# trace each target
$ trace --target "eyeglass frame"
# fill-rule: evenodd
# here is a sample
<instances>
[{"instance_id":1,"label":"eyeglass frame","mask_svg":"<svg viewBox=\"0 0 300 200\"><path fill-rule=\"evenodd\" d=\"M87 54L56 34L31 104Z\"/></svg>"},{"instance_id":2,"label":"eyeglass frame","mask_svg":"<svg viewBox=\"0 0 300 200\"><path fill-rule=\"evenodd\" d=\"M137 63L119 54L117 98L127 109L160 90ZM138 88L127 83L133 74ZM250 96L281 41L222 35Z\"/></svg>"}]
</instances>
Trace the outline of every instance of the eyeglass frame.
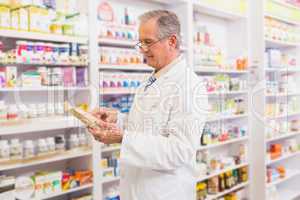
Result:
<instances>
[{"instance_id":1,"label":"eyeglass frame","mask_svg":"<svg viewBox=\"0 0 300 200\"><path fill-rule=\"evenodd\" d=\"M145 45L147 44L142 45L143 42L141 41L136 44L135 45L135 49L139 51L143 49L145 51L145 48L147 48L146 50L149 50L150 47L163 40L166 39L172 35L168 35L170 36L167 36L157 40L157 41L152 42L148 45Z\"/></svg>"}]
</instances>

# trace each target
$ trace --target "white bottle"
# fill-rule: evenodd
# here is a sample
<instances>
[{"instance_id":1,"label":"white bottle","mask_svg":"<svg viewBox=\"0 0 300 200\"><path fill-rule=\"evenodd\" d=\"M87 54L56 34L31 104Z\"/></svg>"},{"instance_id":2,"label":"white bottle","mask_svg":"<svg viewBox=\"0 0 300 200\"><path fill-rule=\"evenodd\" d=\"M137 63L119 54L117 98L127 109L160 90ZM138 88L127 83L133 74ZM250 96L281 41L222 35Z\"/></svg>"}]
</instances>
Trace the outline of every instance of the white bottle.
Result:
<instances>
[{"instance_id":1,"label":"white bottle","mask_svg":"<svg viewBox=\"0 0 300 200\"><path fill-rule=\"evenodd\" d=\"M10 148L7 140L1 140L0 143L0 160L9 160L10 158Z\"/></svg>"},{"instance_id":2,"label":"white bottle","mask_svg":"<svg viewBox=\"0 0 300 200\"><path fill-rule=\"evenodd\" d=\"M37 116L37 108L35 104L29 104L29 110L28 114L29 118L36 118Z\"/></svg>"},{"instance_id":3,"label":"white bottle","mask_svg":"<svg viewBox=\"0 0 300 200\"><path fill-rule=\"evenodd\" d=\"M79 136L79 146L84 147L88 145L88 141L86 140L88 140L86 134L80 133L82 134L79 134L78 138Z\"/></svg>"},{"instance_id":4,"label":"white bottle","mask_svg":"<svg viewBox=\"0 0 300 200\"><path fill-rule=\"evenodd\" d=\"M54 152L55 150L55 142L53 137L48 137L46 140L48 148L49 153L50 152Z\"/></svg>"},{"instance_id":5,"label":"white bottle","mask_svg":"<svg viewBox=\"0 0 300 200\"><path fill-rule=\"evenodd\" d=\"M24 159L25 157L26 159L34 157L35 150L34 145L32 140L26 140L24 143L24 147L23 151L24 155Z\"/></svg>"},{"instance_id":6,"label":"white bottle","mask_svg":"<svg viewBox=\"0 0 300 200\"><path fill-rule=\"evenodd\" d=\"M37 144L38 154L43 154L48 152L48 147L45 139L39 139Z\"/></svg>"},{"instance_id":7,"label":"white bottle","mask_svg":"<svg viewBox=\"0 0 300 200\"><path fill-rule=\"evenodd\" d=\"M23 152L22 145L19 140L20 139L13 139L11 140L10 149L10 155L11 159L21 159L23 155Z\"/></svg>"},{"instance_id":8,"label":"white bottle","mask_svg":"<svg viewBox=\"0 0 300 200\"><path fill-rule=\"evenodd\" d=\"M79 139L77 135L78 134L72 134L70 137L69 142L69 146L70 150L74 149L79 147Z\"/></svg>"},{"instance_id":9,"label":"white bottle","mask_svg":"<svg viewBox=\"0 0 300 200\"><path fill-rule=\"evenodd\" d=\"M29 110L26 105L22 104L20 105L19 106L19 116L21 119L25 119L29 118Z\"/></svg>"}]
</instances>

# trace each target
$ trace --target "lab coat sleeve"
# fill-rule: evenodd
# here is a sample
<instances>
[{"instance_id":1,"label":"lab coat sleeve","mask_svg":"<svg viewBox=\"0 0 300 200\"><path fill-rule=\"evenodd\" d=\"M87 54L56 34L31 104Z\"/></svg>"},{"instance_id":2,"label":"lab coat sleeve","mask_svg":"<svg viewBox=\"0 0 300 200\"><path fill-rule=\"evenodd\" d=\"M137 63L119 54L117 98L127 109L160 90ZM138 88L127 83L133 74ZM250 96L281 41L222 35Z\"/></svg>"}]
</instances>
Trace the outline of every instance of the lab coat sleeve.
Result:
<instances>
[{"instance_id":1,"label":"lab coat sleeve","mask_svg":"<svg viewBox=\"0 0 300 200\"><path fill-rule=\"evenodd\" d=\"M190 115L176 116L175 115L174 120L169 121L167 129L161 131L166 132L167 130L168 135L154 133L152 134L148 134L129 132L125 132L122 143L121 150L121 162L128 165L140 168L158 170L174 170L182 166L192 162L195 157L196 148L199 144L201 135L205 120L205 116L195 117L195 114L188 114Z\"/></svg>"},{"instance_id":2,"label":"lab coat sleeve","mask_svg":"<svg viewBox=\"0 0 300 200\"><path fill-rule=\"evenodd\" d=\"M117 120L117 126L121 129L123 130L126 129L127 125L128 116L126 114L119 112L118 111Z\"/></svg>"}]
</instances>

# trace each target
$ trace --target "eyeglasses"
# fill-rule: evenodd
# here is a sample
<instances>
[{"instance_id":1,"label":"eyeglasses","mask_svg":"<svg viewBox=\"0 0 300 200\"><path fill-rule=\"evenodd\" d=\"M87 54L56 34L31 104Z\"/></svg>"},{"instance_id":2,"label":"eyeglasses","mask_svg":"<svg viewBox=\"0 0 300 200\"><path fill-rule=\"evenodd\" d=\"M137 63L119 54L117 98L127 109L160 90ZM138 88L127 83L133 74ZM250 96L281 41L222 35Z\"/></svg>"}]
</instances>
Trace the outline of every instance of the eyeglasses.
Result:
<instances>
[{"instance_id":1,"label":"eyeglasses","mask_svg":"<svg viewBox=\"0 0 300 200\"><path fill-rule=\"evenodd\" d=\"M142 41L136 44L135 46L136 50L141 51L139 50L143 50L145 51L149 50L150 47L159 42L169 37L169 36L165 37L164 37L156 41L152 42L144 42Z\"/></svg>"}]
</instances>

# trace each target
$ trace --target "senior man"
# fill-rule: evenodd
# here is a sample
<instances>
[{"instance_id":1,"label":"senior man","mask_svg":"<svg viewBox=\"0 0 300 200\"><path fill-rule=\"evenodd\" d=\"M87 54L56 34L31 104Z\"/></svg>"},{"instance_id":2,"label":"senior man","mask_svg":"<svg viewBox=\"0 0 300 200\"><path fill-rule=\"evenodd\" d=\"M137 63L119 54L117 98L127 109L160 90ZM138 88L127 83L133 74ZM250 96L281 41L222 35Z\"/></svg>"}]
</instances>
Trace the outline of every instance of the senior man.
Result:
<instances>
[{"instance_id":1,"label":"senior man","mask_svg":"<svg viewBox=\"0 0 300 200\"><path fill-rule=\"evenodd\" d=\"M118 113L111 109L99 108L94 111L94 115L99 118L99 128L89 130L96 139L106 144L121 143L120 163L121 173L120 191L122 200L192 200L196 199L195 193L196 189L195 185L197 176L196 169L196 149L199 143L206 116L203 112L207 106L207 97L202 95L203 90L197 76L187 64L183 55L180 55L180 23L177 16L172 12L164 10L156 10L145 13L140 17L139 40L137 47L144 57L148 65L154 68L154 71L148 80L138 88L128 119L127 127L123 130L116 125Z\"/></svg>"}]
</instances>

